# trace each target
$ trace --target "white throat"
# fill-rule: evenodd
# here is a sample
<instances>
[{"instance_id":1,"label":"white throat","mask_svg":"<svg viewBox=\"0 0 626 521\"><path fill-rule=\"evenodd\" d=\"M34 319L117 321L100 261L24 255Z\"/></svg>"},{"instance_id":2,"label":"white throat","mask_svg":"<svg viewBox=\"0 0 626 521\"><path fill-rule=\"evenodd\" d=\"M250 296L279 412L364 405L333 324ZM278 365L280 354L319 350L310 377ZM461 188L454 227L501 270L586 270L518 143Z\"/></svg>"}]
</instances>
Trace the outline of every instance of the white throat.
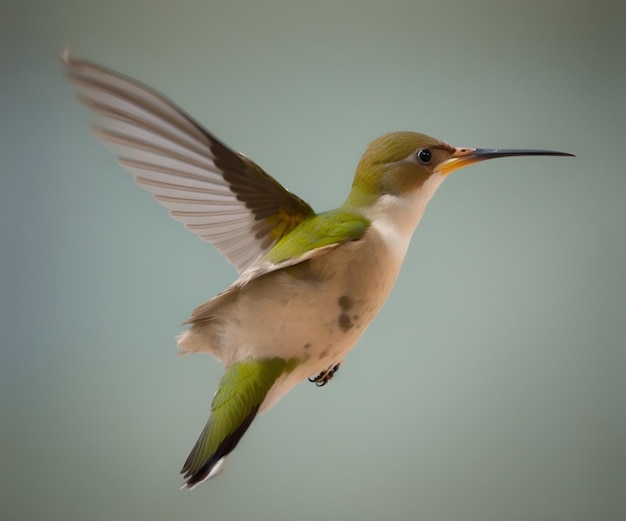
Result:
<instances>
[{"instance_id":1,"label":"white throat","mask_svg":"<svg viewBox=\"0 0 626 521\"><path fill-rule=\"evenodd\" d=\"M438 173L434 173L416 191L400 195L394 195L386 194L380 197L373 206L363 211L364 215L372 222L372 226L380 233L397 263L401 264L404 259L414 231L418 225L429 201L445 177Z\"/></svg>"}]
</instances>

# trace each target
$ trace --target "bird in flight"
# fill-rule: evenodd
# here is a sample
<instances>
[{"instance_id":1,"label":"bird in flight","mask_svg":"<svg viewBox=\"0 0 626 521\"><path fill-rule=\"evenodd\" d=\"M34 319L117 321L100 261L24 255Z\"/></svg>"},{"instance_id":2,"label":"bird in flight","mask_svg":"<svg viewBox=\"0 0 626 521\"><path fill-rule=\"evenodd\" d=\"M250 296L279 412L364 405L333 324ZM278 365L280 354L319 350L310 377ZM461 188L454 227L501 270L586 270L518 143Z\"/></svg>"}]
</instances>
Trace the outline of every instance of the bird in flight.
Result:
<instances>
[{"instance_id":1,"label":"bird in flight","mask_svg":"<svg viewBox=\"0 0 626 521\"><path fill-rule=\"evenodd\" d=\"M229 288L196 308L186 323L191 327L177 338L181 353L211 353L226 367L212 402L210 418L180 471L188 489L218 474L257 414L270 408L293 387L307 379L321 387L329 382L386 300L396 280L413 233L436 189L453 170L488 159L515 156L568 156L572 154L545 150L460 148L420 133L404 131L386 134L370 143L358 164L351 191L341 207L317 214L307 202L290 192L253 161L229 148L179 107L146 85L89 61L73 58L66 52L60 55L69 79L81 100L95 116L94 134L116 152L120 165L147 191L192 233L214 245L240 274Z\"/></svg>"}]
</instances>

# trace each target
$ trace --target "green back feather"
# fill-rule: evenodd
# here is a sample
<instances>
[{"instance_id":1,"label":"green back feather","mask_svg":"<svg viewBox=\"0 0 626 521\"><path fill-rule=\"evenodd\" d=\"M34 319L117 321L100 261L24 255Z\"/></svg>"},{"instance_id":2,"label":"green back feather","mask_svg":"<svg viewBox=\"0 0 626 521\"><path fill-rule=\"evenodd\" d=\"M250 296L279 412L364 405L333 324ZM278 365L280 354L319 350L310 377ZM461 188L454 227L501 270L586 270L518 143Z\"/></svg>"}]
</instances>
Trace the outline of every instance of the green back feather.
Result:
<instances>
[{"instance_id":1,"label":"green back feather","mask_svg":"<svg viewBox=\"0 0 626 521\"><path fill-rule=\"evenodd\" d=\"M313 250L327 246L361 238L371 223L365 217L339 209L315 215L301 222L293 231L282 238L266 256L264 261L276 264L299 257Z\"/></svg>"}]
</instances>

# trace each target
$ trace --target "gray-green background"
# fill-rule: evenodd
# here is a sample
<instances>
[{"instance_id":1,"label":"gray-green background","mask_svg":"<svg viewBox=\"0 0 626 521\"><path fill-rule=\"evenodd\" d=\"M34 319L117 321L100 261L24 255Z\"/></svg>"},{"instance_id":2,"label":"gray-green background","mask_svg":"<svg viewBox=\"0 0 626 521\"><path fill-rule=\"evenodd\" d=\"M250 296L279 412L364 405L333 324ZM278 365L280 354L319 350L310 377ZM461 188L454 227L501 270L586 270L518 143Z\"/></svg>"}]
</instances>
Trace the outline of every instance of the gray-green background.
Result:
<instances>
[{"instance_id":1,"label":"gray-green background","mask_svg":"<svg viewBox=\"0 0 626 521\"><path fill-rule=\"evenodd\" d=\"M1 427L0 518L8 520L320 520L620 520L626 518L625 254L624 12L620 2L540 0L304 2L4 1L0 4L1 166ZM234 148L243 151L320 211L340 204L349 188L355 166L368 141L385 132L404 128L425 132L460 146L549 148L576 153L578 158L529 158L492 161L452 174L436 195L418 229L392 297L332 383L322 390L304 383L252 426L221 477L191 492L179 490L179 469L205 421L221 365L204 355L177 359L174 337L193 307L228 286L236 273L218 253L177 224L115 164L114 157L89 135L87 112L76 103L55 56L68 44L72 52L136 77L168 95Z\"/></svg>"}]
</instances>

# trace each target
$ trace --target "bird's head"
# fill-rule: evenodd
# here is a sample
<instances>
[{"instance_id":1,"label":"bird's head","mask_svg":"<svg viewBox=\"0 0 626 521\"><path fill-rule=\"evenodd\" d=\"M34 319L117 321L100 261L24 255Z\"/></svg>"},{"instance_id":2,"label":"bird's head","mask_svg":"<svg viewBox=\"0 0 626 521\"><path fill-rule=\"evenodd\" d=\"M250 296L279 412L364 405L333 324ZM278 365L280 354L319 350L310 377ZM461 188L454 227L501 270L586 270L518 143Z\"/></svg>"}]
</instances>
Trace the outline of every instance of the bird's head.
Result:
<instances>
[{"instance_id":1,"label":"bird's head","mask_svg":"<svg viewBox=\"0 0 626 521\"><path fill-rule=\"evenodd\" d=\"M488 159L501 157L535 155L569 156L573 154L544 150L522 149L488 149L456 147L426 135L414 132L393 132L379 137L370 144L358 164L350 197L351 203L359 206L371 204L382 195L403 195L418 191L434 176L442 179L454 170Z\"/></svg>"}]
</instances>

